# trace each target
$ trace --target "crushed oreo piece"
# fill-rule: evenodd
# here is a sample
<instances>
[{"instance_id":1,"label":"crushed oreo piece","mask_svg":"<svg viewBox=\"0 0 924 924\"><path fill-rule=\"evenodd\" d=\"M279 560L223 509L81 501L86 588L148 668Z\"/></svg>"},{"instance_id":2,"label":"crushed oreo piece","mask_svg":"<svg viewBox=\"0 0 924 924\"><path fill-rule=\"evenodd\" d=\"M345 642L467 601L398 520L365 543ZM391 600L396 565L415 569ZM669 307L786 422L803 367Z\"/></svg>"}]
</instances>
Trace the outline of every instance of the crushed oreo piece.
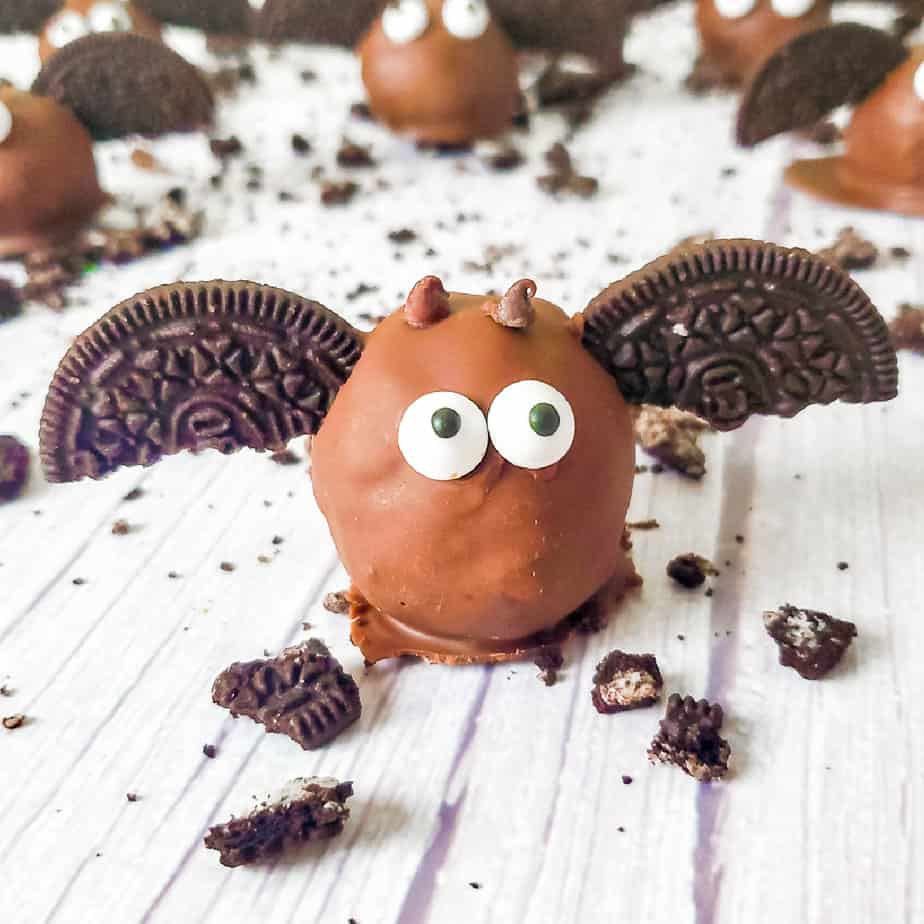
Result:
<instances>
[{"instance_id":1,"label":"crushed oreo piece","mask_svg":"<svg viewBox=\"0 0 924 924\"><path fill-rule=\"evenodd\" d=\"M3 727L7 730L14 730L23 726L27 720L25 715L21 714L14 714L14 715L3 717L2 722Z\"/></svg>"},{"instance_id":2,"label":"crushed oreo piece","mask_svg":"<svg viewBox=\"0 0 924 924\"><path fill-rule=\"evenodd\" d=\"M131 531L131 527L127 520L123 519L118 519L112 524L111 531L112 535L119 536L123 536L128 535Z\"/></svg>"},{"instance_id":3,"label":"crushed oreo piece","mask_svg":"<svg viewBox=\"0 0 924 924\"><path fill-rule=\"evenodd\" d=\"M305 643L285 649L277 658L234 664L217 677L213 687L213 702L228 709L235 718L244 715L265 726L268 733L285 734L307 751L328 743L359 718L361 711L359 691L355 682L319 639L311 639Z\"/></svg>"},{"instance_id":4,"label":"crushed oreo piece","mask_svg":"<svg viewBox=\"0 0 924 924\"><path fill-rule=\"evenodd\" d=\"M896 260L903 261L910 258L912 254L909 249L901 245L895 245L888 250L891 258Z\"/></svg>"},{"instance_id":5,"label":"crushed oreo piece","mask_svg":"<svg viewBox=\"0 0 924 924\"><path fill-rule=\"evenodd\" d=\"M326 181L321 184L320 200L322 204L326 206L348 205L359 191L359 186L355 183L351 181Z\"/></svg>"},{"instance_id":6,"label":"crushed oreo piece","mask_svg":"<svg viewBox=\"0 0 924 924\"><path fill-rule=\"evenodd\" d=\"M706 473L705 455L699 444L700 435L712 429L709 424L693 414L674 408L665 408L649 405L632 409L636 442L645 452L673 470L691 479L700 480Z\"/></svg>"},{"instance_id":7,"label":"crushed oreo piece","mask_svg":"<svg viewBox=\"0 0 924 924\"><path fill-rule=\"evenodd\" d=\"M672 694L668 701L665 718L660 721L660 730L653 740L648 751L648 758L653 763L657 762L675 765L699 782L711 782L722 778L727 774L730 749L728 742L720 736L724 715L722 707L702 699L698 702L689 696L683 698L677 694Z\"/></svg>"},{"instance_id":8,"label":"crushed oreo piece","mask_svg":"<svg viewBox=\"0 0 924 924\"><path fill-rule=\"evenodd\" d=\"M659 701L663 687L663 679L654 654L635 655L614 649L597 666L593 679L594 687L591 694L594 706L600 714L612 714L650 706Z\"/></svg>"},{"instance_id":9,"label":"crushed oreo piece","mask_svg":"<svg viewBox=\"0 0 924 924\"><path fill-rule=\"evenodd\" d=\"M376 162L372 156L369 147L358 144L344 138L336 156L337 164L345 168L368 168L376 166Z\"/></svg>"},{"instance_id":10,"label":"crushed oreo piece","mask_svg":"<svg viewBox=\"0 0 924 924\"><path fill-rule=\"evenodd\" d=\"M693 553L687 553L676 557L669 562L666 569L667 575L677 583L686 588L691 589L698 588L705 583L707 576L717 576L718 572L712 564L706 559Z\"/></svg>"},{"instance_id":11,"label":"crushed oreo piece","mask_svg":"<svg viewBox=\"0 0 924 924\"><path fill-rule=\"evenodd\" d=\"M291 146L293 151L297 154L303 156L309 154L312 150L312 144L303 135L296 133L291 136Z\"/></svg>"},{"instance_id":12,"label":"crushed oreo piece","mask_svg":"<svg viewBox=\"0 0 924 924\"><path fill-rule=\"evenodd\" d=\"M779 647L781 664L794 669L805 679L815 680L823 677L839 663L857 633L856 625L852 622L836 619L825 613L802 609L787 604L774 611L764 613L764 625L769 635Z\"/></svg>"},{"instance_id":13,"label":"crushed oreo piece","mask_svg":"<svg viewBox=\"0 0 924 924\"><path fill-rule=\"evenodd\" d=\"M407 228L403 228L388 232L388 240L396 244L406 244L416 241L418 236L412 229Z\"/></svg>"},{"instance_id":14,"label":"crushed oreo piece","mask_svg":"<svg viewBox=\"0 0 924 924\"><path fill-rule=\"evenodd\" d=\"M828 247L818 251L818 256L848 271L866 269L872 267L876 262L879 256L879 250L877 246L857 233L853 227L848 226L840 230L833 244Z\"/></svg>"},{"instance_id":15,"label":"crushed oreo piece","mask_svg":"<svg viewBox=\"0 0 924 924\"><path fill-rule=\"evenodd\" d=\"M231 136L225 139L219 138L214 138L210 140L210 149L213 155L222 160L238 155L243 151L243 146L237 136Z\"/></svg>"},{"instance_id":16,"label":"crushed oreo piece","mask_svg":"<svg viewBox=\"0 0 924 924\"><path fill-rule=\"evenodd\" d=\"M210 828L204 842L207 848L219 851L222 866L236 867L266 860L297 844L332 838L340 834L350 813L346 803L353 793L352 783L314 777L292 780L278 796L268 798L247 815Z\"/></svg>"},{"instance_id":17,"label":"crushed oreo piece","mask_svg":"<svg viewBox=\"0 0 924 924\"><path fill-rule=\"evenodd\" d=\"M297 465L301 463L300 457L290 450L286 449L270 454L270 460L274 463L284 467Z\"/></svg>"},{"instance_id":18,"label":"crushed oreo piece","mask_svg":"<svg viewBox=\"0 0 924 924\"><path fill-rule=\"evenodd\" d=\"M625 527L631 531L650 531L660 529L660 522L654 518L644 520L627 522Z\"/></svg>"},{"instance_id":19,"label":"crushed oreo piece","mask_svg":"<svg viewBox=\"0 0 924 924\"><path fill-rule=\"evenodd\" d=\"M558 672L562 667L564 663L563 653L559 646L547 646L539 651L533 662L540 671L538 676L546 686L554 686L558 679Z\"/></svg>"},{"instance_id":20,"label":"crushed oreo piece","mask_svg":"<svg viewBox=\"0 0 924 924\"><path fill-rule=\"evenodd\" d=\"M350 604L347 592L340 592L332 592L327 594L324 599L323 604L324 609L331 613L339 615L345 615L350 613Z\"/></svg>"},{"instance_id":21,"label":"crushed oreo piece","mask_svg":"<svg viewBox=\"0 0 924 924\"><path fill-rule=\"evenodd\" d=\"M570 153L561 142L557 142L546 152L545 157L547 163L553 172L536 178L540 189L553 195L564 193L571 193L581 197L588 198L596 194L599 188L599 181L595 178L578 174L574 169Z\"/></svg>"},{"instance_id":22,"label":"crushed oreo piece","mask_svg":"<svg viewBox=\"0 0 924 924\"><path fill-rule=\"evenodd\" d=\"M23 492L29 477L30 461L30 454L28 448L12 435L0 435L0 503L8 502L17 499Z\"/></svg>"},{"instance_id":23,"label":"crushed oreo piece","mask_svg":"<svg viewBox=\"0 0 924 924\"><path fill-rule=\"evenodd\" d=\"M130 792L126 794L126 798L128 802L133 803L137 802L139 799L138 793Z\"/></svg>"},{"instance_id":24,"label":"crushed oreo piece","mask_svg":"<svg viewBox=\"0 0 924 924\"><path fill-rule=\"evenodd\" d=\"M220 563L220 568L223 572L230 573L236 571L236 565L231 562L225 561Z\"/></svg>"},{"instance_id":25,"label":"crushed oreo piece","mask_svg":"<svg viewBox=\"0 0 924 924\"><path fill-rule=\"evenodd\" d=\"M897 350L906 350L918 353L924 354L924 305L913 305L905 303L899 306L899 315L890 323L889 327L893 343Z\"/></svg>"},{"instance_id":26,"label":"crushed oreo piece","mask_svg":"<svg viewBox=\"0 0 924 924\"><path fill-rule=\"evenodd\" d=\"M202 750L204 756L209 759L214 759L217 754L217 749L215 745L209 744L204 744Z\"/></svg>"}]
</instances>

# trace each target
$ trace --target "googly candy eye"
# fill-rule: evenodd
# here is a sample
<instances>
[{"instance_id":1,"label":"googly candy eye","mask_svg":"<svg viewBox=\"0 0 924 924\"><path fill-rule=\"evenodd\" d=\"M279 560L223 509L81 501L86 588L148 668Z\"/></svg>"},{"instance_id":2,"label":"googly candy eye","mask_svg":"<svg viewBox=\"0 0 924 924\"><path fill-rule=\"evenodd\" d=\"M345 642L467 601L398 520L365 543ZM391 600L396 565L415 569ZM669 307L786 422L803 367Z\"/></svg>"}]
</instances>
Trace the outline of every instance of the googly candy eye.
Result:
<instances>
[{"instance_id":1,"label":"googly candy eye","mask_svg":"<svg viewBox=\"0 0 924 924\"><path fill-rule=\"evenodd\" d=\"M494 400L488 414L488 428L491 440L500 455L513 465L532 470L542 469L561 461L570 450L575 437L575 421L573 411L568 401L558 390L543 382L532 380L524 380L506 387Z\"/></svg>"},{"instance_id":2,"label":"googly candy eye","mask_svg":"<svg viewBox=\"0 0 924 924\"><path fill-rule=\"evenodd\" d=\"M67 10L62 12L50 23L46 32L46 37L51 46L57 49L61 48L81 37L89 34L90 28L84 17L75 11Z\"/></svg>"},{"instance_id":3,"label":"googly candy eye","mask_svg":"<svg viewBox=\"0 0 924 924\"><path fill-rule=\"evenodd\" d=\"M771 4L774 11L779 15L786 18L799 18L805 16L811 11L815 4L815 0L771 0Z\"/></svg>"},{"instance_id":4,"label":"googly candy eye","mask_svg":"<svg viewBox=\"0 0 924 924\"><path fill-rule=\"evenodd\" d=\"M133 21L126 7L122 3L102 2L94 5L90 10L88 14L89 27L92 32L120 32L133 31Z\"/></svg>"},{"instance_id":5,"label":"googly candy eye","mask_svg":"<svg viewBox=\"0 0 924 924\"><path fill-rule=\"evenodd\" d=\"M742 18L752 12L756 6L757 0L714 0L716 9L720 16L727 19L735 19Z\"/></svg>"},{"instance_id":6,"label":"googly candy eye","mask_svg":"<svg viewBox=\"0 0 924 924\"><path fill-rule=\"evenodd\" d=\"M13 126L13 115L7 105L0 101L0 144L4 143L12 134Z\"/></svg>"},{"instance_id":7,"label":"googly candy eye","mask_svg":"<svg viewBox=\"0 0 924 924\"><path fill-rule=\"evenodd\" d=\"M399 425L398 440L399 449L409 465L420 474L432 480L447 481L461 478L473 471L483 460L488 446L488 428L484 415L478 406L467 397L453 392L433 392L420 397L407 408Z\"/></svg>"},{"instance_id":8,"label":"googly candy eye","mask_svg":"<svg viewBox=\"0 0 924 924\"><path fill-rule=\"evenodd\" d=\"M408 44L423 35L429 25L430 19L428 10L424 0L392 0L382 13L382 29L387 38L395 44Z\"/></svg>"},{"instance_id":9,"label":"googly candy eye","mask_svg":"<svg viewBox=\"0 0 924 924\"><path fill-rule=\"evenodd\" d=\"M465 40L471 40L481 37L486 31L490 23L491 15L485 0L445 0L442 11L442 19L447 31L457 38Z\"/></svg>"}]
</instances>

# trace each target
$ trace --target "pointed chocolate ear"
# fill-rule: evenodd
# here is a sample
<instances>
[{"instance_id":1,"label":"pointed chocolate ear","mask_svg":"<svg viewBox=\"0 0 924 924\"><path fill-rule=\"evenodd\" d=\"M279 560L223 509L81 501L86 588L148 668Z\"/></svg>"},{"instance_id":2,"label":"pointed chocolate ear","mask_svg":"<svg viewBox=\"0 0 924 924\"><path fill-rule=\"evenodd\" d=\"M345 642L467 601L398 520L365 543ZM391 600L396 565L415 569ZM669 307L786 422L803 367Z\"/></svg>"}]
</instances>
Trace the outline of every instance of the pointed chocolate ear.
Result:
<instances>
[{"instance_id":1,"label":"pointed chocolate ear","mask_svg":"<svg viewBox=\"0 0 924 924\"><path fill-rule=\"evenodd\" d=\"M811 127L839 106L858 103L875 90L907 56L907 50L899 39L879 29L853 23L839 23L800 35L773 54L753 78L743 97L738 113L736 135L739 145L750 147L781 133Z\"/></svg>"},{"instance_id":2,"label":"pointed chocolate ear","mask_svg":"<svg viewBox=\"0 0 924 924\"><path fill-rule=\"evenodd\" d=\"M897 362L885 322L857 284L847 274L806 251L749 240L713 241L662 257L599 294L583 313L583 344L612 375L629 403L679 407L704 418L719 430L735 429L756 413L790 417L812 404L827 404L838 400L855 403L891 400L897 393Z\"/></svg>"},{"instance_id":3,"label":"pointed chocolate ear","mask_svg":"<svg viewBox=\"0 0 924 924\"><path fill-rule=\"evenodd\" d=\"M244 35L250 32L251 9L248 0L132 0L135 4L157 20L166 23L200 29L208 33L218 35Z\"/></svg>"},{"instance_id":4,"label":"pointed chocolate ear","mask_svg":"<svg viewBox=\"0 0 924 924\"><path fill-rule=\"evenodd\" d=\"M293 42L316 43L354 47L372 24L378 14L386 4L386 0L312 0L308 2L294 2L290 0L266 0L263 9L256 15L254 32L260 39L274 43Z\"/></svg>"},{"instance_id":5,"label":"pointed chocolate ear","mask_svg":"<svg viewBox=\"0 0 924 924\"><path fill-rule=\"evenodd\" d=\"M148 465L183 450L217 449L227 455L245 446L259 450L281 450L293 437L316 433L338 391L362 354L363 335L322 305L285 291L249 282L212 282L162 285L122 302L76 339L62 361L49 388L40 428L40 453L47 480L54 482L99 478L123 466Z\"/></svg>"},{"instance_id":6,"label":"pointed chocolate ear","mask_svg":"<svg viewBox=\"0 0 924 924\"><path fill-rule=\"evenodd\" d=\"M70 43L50 57L32 87L34 93L51 97L71 109L95 139L109 139L135 134L150 136L201 129L212 121L214 101L207 82L197 68L163 44L137 34L108 32L87 35Z\"/></svg>"}]
</instances>

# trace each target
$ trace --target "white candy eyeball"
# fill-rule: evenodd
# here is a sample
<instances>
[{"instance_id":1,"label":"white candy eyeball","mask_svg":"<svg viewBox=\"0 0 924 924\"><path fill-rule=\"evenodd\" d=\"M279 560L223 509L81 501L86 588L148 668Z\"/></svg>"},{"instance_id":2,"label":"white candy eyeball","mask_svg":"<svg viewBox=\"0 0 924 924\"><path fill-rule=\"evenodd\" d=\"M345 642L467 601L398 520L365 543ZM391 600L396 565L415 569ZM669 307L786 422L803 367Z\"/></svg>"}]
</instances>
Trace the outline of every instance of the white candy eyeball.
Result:
<instances>
[{"instance_id":1,"label":"white candy eyeball","mask_svg":"<svg viewBox=\"0 0 924 924\"><path fill-rule=\"evenodd\" d=\"M496 449L507 461L516 466L532 470L540 470L558 462L570 451L575 435L575 421L573 411L567 399L552 386L535 380L524 380L508 386L494 400L488 414L488 427L491 439Z\"/></svg>"},{"instance_id":2,"label":"white candy eyeball","mask_svg":"<svg viewBox=\"0 0 924 924\"><path fill-rule=\"evenodd\" d=\"M128 11L123 4L111 2L101 2L95 4L90 10L88 14L89 25L92 32L122 32L133 31L133 21Z\"/></svg>"},{"instance_id":3,"label":"white candy eyeball","mask_svg":"<svg viewBox=\"0 0 924 924\"><path fill-rule=\"evenodd\" d=\"M87 22L82 15L72 10L66 10L59 14L50 24L46 33L47 40L53 47L59 49L79 38L89 34L90 30Z\"/></svg>"},{"instance_id":4,"label":"white candy eyeball","mask_svg":"<svg viewBox=\"0 0 924 924\"><path fill-rule=\"evenodd\" d=\"M407 408L399 425L398 444L401 452L408 464L421 475L432 480L447 481L461 478L473 471L483 460L488 448L488 428L484 415L478 406L467 397L453 392L433 392L420 397Z\"/></svg>"},{"instance_id":5,"label":"white candy eyeball","mask_svg":"<svg viewBox=\"0 0 924 924\"><path fill-rule=\"evenodd\" d=\"M921 101L924 101L924 60L916 68L913 78L913 84L914 92Z\"/></svg>"},{"instance_id":6,"label":"white candy eyeball","mask_svg":"<svg viewBox=\"0 0 924 924\"><path fill-rule=\"evenodd\" d=\"M382 29L387 38L395 44L408 44L423 35L429 25L430 19L428 10L424 0L392 0L382 13Z\"/></svg>"},{"instance_id":7,"label":"white candy eyeball","mask_svg":"<svg viewBox=\"0 0 924 924\"><path fill-rule=\"evenodd\" d=\"M799 18L805 16L811 11L815 4L815 0L771 0L771 5L773 9L778 15L788 18Z\"/></svg>"},{"instance_id":8,"label":"white candy eyeball","mask_svg":"<svg viewBox=\"0 0 924 924\"><path fill-rule=\"evenodd\" d=\"M2 102L0 102L0 144L6 141L11 135L13 128L13 116L9 108Z\"/></svg>"},{"instance_id":9,"label":"white candy eyeball","mask_svg":"<svg viewBox=\"0 0 924 924\"><path fill-rule=\"evenodd\" d=\"M715 7L720 16L727 19L735 19L742 18L752 12L756 6L758 0L714 0Z\"/></svg>"},{"instance_id":10,"label":"white candy eyeball","mask_svg":"<svg viewBox=\"0 0 924 924\"><path fill-rule=\"evenodd\" d=\"M457 38L465 40L471 40L481 37L486 31L490 23L491 15L485 0L445 0L442 11L442 18L447 31Z\"/></svg>"}]
</instances>

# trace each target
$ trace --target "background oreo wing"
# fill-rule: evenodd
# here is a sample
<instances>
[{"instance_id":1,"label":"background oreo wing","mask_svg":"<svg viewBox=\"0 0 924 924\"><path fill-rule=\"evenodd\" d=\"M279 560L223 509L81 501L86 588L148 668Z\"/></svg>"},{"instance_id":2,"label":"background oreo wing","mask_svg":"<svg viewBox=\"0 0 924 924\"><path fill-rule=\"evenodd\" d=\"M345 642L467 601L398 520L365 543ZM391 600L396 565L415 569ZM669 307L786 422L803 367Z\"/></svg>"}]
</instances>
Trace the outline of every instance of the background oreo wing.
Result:
<instances>
[{"instance_id":1,"label":"background oreo wing","mask_svg":"<svg viewBox=\"0 0 924 924\"><path fill-rule=\"evenodd\" d=\"M304 42L354 47L386 4L386 0L266 0L262 11L256 14L255 34L258 38L275 43L288 42Z\"/></svg>"},{"instance_id":2,"label":"background oreo wing","mask_svg":"<svg viewBox=\"0 0 924 924\"><path fill-rule=\"evenodd\" d=\"M146 465L183 450L213 448L227 454L244 447L265 450L281 450L292 438L316 432L339 389L361 355L362 335L338 316L317 303L281 290L249 282L178 283L151 289L116 306L75 341L60 364L49 389L41 423L39 448L47 480L57 482L101 477L123 466Z\"/></svg>"},{"instance_id":3,"label":"background oreo wing","mask_svg":"<svg viewBox=\"0 0 924 924\"><path fill-rule=\"evenodd\" d=\"M628 402L676 407L695 413L723 431L736 428L754 413L791 417L809 405L841 401L857 403L890 400L897 392L897 359L884 321L862 290L846 273L807 252L749 240L715 241L662 257L596 296L583 314L583 344L616 379Z\"/></svg>"},{"instance_id":4,"label":"background oreo wing","mask_svg":"<svg viewBox=\"0 0 924 924\"><path fill-rule=\"evenodd\" d=\"M737 142L749 148L779 133L811 127L838 106L858 103L872 92L908 55L900 39L881 30L853 23L839 23L801 35L774 53L752 80L741 102L737 123Z\"/></svg>"},{"instance_id":5,"label":"background oreo wing","mask_svg":"<svg viewBox=\"0 0 924 924\"><path fill-rule=\"evenodd\" d=\"M161 43L133 33L97 33L77 39L52 55L33 84L33 92L51 97L70 108L96 139L116 138L134 134L149 136L200 129L211 123L214 107L212 92L202 74L184 58Z\"/></svg>"},{"instance_id":6,"label":"background oreo wing","mask_svg":"<svg viewBox=\"0 0 924 924\"><path fill-rule=\"evenodd\" d=\"M63 4L65 0L0 0L0 33L29 32L39 32L45 23Z\"/></svg>"},{"instance_id":7,"label":"background oreo wing","mask_svg":"<svg viewBox=\"0 0 924 924\"><path fill-rule=\"evenodd\" d=\"M249 33L251 12L248 0L134 0L135 4L146 11L150 15L161 22L200 29L210 34L241 35Z\"/></svg>"}]
</instances>

